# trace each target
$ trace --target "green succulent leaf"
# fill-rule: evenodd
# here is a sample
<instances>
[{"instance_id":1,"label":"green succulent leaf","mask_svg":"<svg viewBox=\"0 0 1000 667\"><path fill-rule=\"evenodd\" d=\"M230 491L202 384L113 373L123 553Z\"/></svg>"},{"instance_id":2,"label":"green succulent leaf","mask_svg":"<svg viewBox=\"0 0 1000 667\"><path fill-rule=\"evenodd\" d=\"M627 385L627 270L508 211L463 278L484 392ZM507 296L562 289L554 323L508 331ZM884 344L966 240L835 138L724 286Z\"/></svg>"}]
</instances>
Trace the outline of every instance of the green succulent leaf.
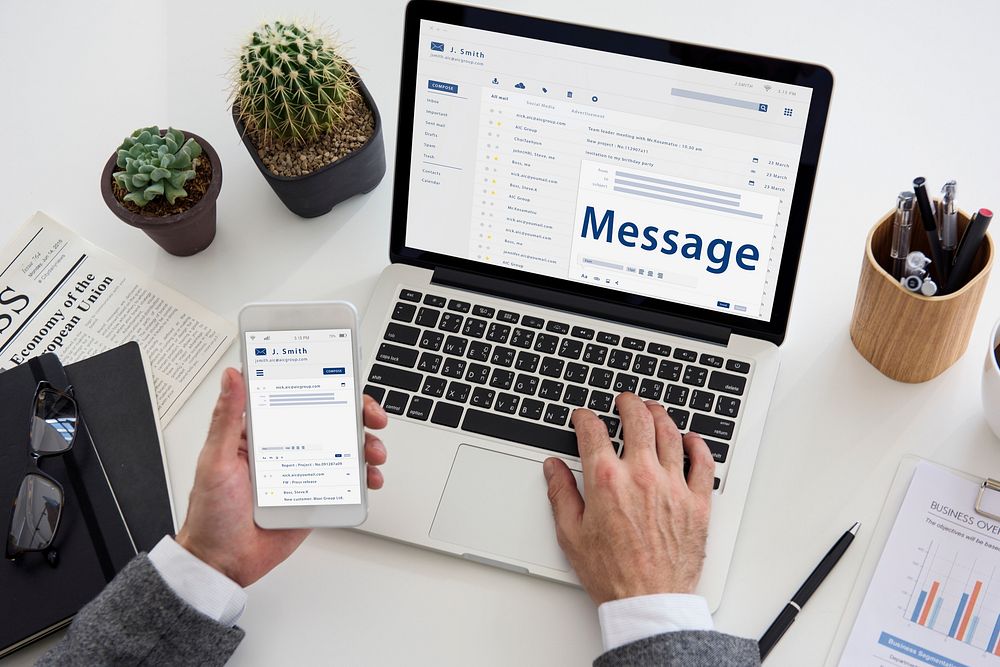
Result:
<instances>
[{"instance_id":1,"label":"green succulent leaf","mask_svg":"<svg viewBox=\"0 0 1000 667\"><path fill-rule=\"evenodd\" d=\"M186 147L182 147L174 156L174 160L171 164L171 168L176 169L187 169L191 164L191 155Z\"/></svg>"},{"instance_id":2,"label":"green succulent leaf","mask_svg":"<svg viewBox=\"0 0 1000 667\"><path fill-rule=\"evenodd\" d=\"M188 196L186 190L182 187L175 187L168 183L165 186L165 195L169 204L174 204L177 198Z\"/></svg>"},{"instance_id":3,"label":"green succulent leaf","mask_svg":"<svg viewBox=\"0 0 1000 667\"><path fill-rule=\"evenodd\" d=\"M139 173L131 176L131 182L134 187L139 188L146 186L150 181L149 177L145 174Z\"/></svg>"},{"instance_id":4,"label":"green succulent leaf","mask_svg":"<svg viewBox=\"0 0 1000 667\"><path fill-rule=\"evenodd\" d=\"M129 193L124 197L124 201L130 201L141 207L145 206L149 201L148 199L144 198L142 192L137 190Z\"/></svg>"},{"instance_id":5,"label":"green succulent leaf","mask_svg":"<svg viewBox=\"0 0 1000 667\"><path fill-rule=\"evenodd\" d=\"M143 196L148 200L152 200L155 196L164 194L164 184L161 182L157 182L145 188L143 192Z\"/></svg>"},{"instance_id":6,"label":"green succulent leaf","mask_svg":"<svg viewBox=\"0 0 1000 667\"><path fill-rule=\"evenodd\" d=\"M161 167L152 168L149 174L152 181L159 181L167 179L172 175L169 170Z\"/></svg>"}]
</instances>

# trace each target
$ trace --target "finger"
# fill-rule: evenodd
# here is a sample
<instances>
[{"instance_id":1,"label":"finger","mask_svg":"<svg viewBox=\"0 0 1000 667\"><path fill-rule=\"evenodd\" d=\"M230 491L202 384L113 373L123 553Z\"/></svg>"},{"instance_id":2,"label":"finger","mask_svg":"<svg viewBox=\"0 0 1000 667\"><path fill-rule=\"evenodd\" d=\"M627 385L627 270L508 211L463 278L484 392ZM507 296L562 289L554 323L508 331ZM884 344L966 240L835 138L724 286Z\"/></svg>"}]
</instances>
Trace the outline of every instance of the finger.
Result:
<instances>
[{"instance_id":1,"label":"finger","mask_svg":"<svg viewBox=\"0 0 1000 667\"><path fill-rule=\"evenodd\" d=\"M707 445L701 436L695 433L688 433L683 436L683 446L690 462L690 468L687 480L688 485L692 492L709 500L713 490L715 472L715 462Z\"/></svg>"},{"instance_id":2,"label":"finger","mask_svg":"<svg viewBox=\"0 0 1000 667\"><path fill-rule=\"evenodd\" d=\"M369 489L377 490L383 487L384 483L384 477L382 472L376 467L372 466L367 466L367 485Z\"/></svg>"},{"instance_id":3,"label":"finger","mask_svg":"<svg viewBox=\"0 0 1000 667\"><path fill-rule=\"evenodd\" d=\"M228 368L223 371L221 392L214 409L204 451L213 455L235 455L243 442L245 398L245 392L242 375L234 368Z\"/></svg>"},{"instance_id":4,"label":"finger","mask_svg":"<svg viewBox=\"0 0 1000 667\"><path fill-rule=\"evenodd\" d=\"M575 544L584 509L584 502L577 488L575 477L563 461L556 458L547 458L543 465L543 472L548 485L548 496L552 509L557 535L561 545Z\"/></svg>"},{"instance_id":5,"label":"finger","mask_svg":"<svg viewBox=\"0 0 1000 667\"><path fill-rule=\"evenodd\" d=\"M617 460L615 450L611 444L606 425L590 409L578 408L571 414L571 421L577 436L579 454L584 467L584 474L587 474L588 467L592 466L597 460L606 459Z\"/></svg>"},{"instance_id":6,"label":"finger","mask_svg":"<svg viewBox=\"0 0 1000 667\"><path fill-rule=\"evenodd\" d=\"M366 428L377 430L384 428L388 422L388 415L378 403L371 396L363 395L364 402L363 409L364 424Z\"/></svg>"},{"instance_id":7,"label":"finger","mask_svg":"<svg viewBox=\"0 0 1000 667\"><path fill-rule=\"evenodd\" d=\"M387 451L382 441L376 436L367 432L365 435L365 446L364 450L365 456L365 460L368 464L376 466L383 465L387 459Z\"/></svg>"},{"instance_id":8,"label":"finger","mask_svg":"<svg viewBox=\"0 0 1000 667\"><path fill-rule=\"evenodd\" d=\"M642 399L629 391L616 396L616 405L622 420L623 450L623 459L628 462L649 461L654 456L656 443L652 416Z\"/></svg>"},{"instance_id":9,"label":"finger","mask_svg":"<svg viewBox=\"0 0 1000 667\"><path fill-rule=\"evenodd\" d=\"M646 401L646 407L652 416L655 435L657 457L662 467L683 474L683 449L681 436L674 422L670 417L664 407L656 401Z\"/></svg>"}]
</instances>

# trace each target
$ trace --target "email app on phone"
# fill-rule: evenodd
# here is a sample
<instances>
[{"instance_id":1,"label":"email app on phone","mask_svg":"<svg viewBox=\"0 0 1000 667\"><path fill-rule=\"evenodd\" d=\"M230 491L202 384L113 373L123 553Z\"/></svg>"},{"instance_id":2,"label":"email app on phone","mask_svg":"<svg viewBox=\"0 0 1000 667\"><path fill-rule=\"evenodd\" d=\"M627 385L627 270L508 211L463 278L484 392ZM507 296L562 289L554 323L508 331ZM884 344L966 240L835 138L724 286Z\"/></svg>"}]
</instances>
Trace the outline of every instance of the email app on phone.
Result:
<instances>
[{"instance_id":1,"label":"email app on phone","mask_svg":"<svg viewBox=\"0 0 1000 667\"><path fill-rule=\"evenodd\" d=\"M260 506L321 505L357 504L361 502L361 491L356 392L351 333L349 329L269 331L246 331L246 342L250 417L252 422L257 501Z\"/></svg>"}]
</instances>

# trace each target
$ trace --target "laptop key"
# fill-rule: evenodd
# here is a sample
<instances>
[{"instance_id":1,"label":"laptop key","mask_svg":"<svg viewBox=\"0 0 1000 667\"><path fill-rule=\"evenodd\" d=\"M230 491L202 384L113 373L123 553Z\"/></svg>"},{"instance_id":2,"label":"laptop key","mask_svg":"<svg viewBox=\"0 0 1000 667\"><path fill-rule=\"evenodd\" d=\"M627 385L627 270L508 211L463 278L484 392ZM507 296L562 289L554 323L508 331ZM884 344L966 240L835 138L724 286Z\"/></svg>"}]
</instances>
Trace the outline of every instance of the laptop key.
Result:
<instances>
[{"instance_id":1,"label":"laptop key","mask_svg":"<svg viewBox=\"0 0 1000 667\"><path fill-rule=\"evenodd\" d=\"M471 307L470 303L462 301L453 299L448 302L448 309L457 312L464 313L468 313Z\"/></svg>"},{"instance_id":2,"label":"laptop key","mask_svg":"<svg viewBox=\"0 0 1000 667\"><path fill-rule=\"evenodd\" d=\"M586 382L589 370L589 369L586 365L573 362L569 362L566 367L566 370L563 376L563 379L581 384Z\"/></svg>"},{"instance_id":3,"label":"laptop key","mask_svg":"<svg viewBox=\"0 0 1000 667\"><path fill-rule=\"evenodd\" d=\"M711 412L715 399L715 395L710 392L695 390L692 394L689 406L694 409L707 412Z\"/></svg>"},{"instance_id":4,"label":"laptop key","mask_svg":"<svg viewBox=\"0 0 1000 667\"><path fill-rule=\"evenodd\" d=\"M417 307L409 303L397 302L391 317L391 319L408 323L412 321Z\"/></svg>"},{"instance_id":5,"label":"laptop key","mask_svg":"<svg viewBox=\"0 0 1000 667\"><path fill-rule=\"evenodd\" d=\"M559 401L562 395L564 384L553 380L546 379L541 381L538 392L538 397L551 401Z\"/></svg>"},{"instance_id":6,"label":"laptop key","mask_svg":"<svg viewBox=\"0 0 1000 667\"><path fill-rule=\"evenodd\" d=\"M473 390L469 403L472 406L489 409L492 405L497 391L482 387L478 387Z\"/></svg>"},{"instance_id":7,"label":"laptop key","mask_svg":"<svg viewBox=\"0 0 1000 667\"><path fill-rule=\"evenodd\" d=\"M445 312L441 318L438 328L446 332L455 333L460 330L464 319L462 315L449 312Z\"/></svg>"},{"instance_id":8,"label":"laptop key","mask_svg":"<svg viewBox=\"0 0 1000 667\"><path fill-rule=\"evenodd\" d=\"M679 430L683 430L687 427L687 423L690 415L691 414L687 411L672 406L667 408L667 413L672 419Z\"/></svg>"},{"instance_id":9,"label":"laptop key","mask_svg":"<svg viewBox=\"0 0 1000 667\"><path fill-rule=\"evenodd\" d=\"M664 387L664 383L660 381L651 379L643 379L640 385L637 395L641 398L651 400L660 400Z\"/></svg>"},{"instance_id":10,"label":"laptop key","mask_svg":"<svg viewBox=\"0 0 1000 667\"><path fill-rule=\"evenodd\" d=\"M545 321L541 318L530 316L525 316L521 318L521 323L523 326L537 329L541 329Z\"/></svg>"},{"instance_id":11,"label":"laptop key","mask_svg":"<svg viewBox=\"0 0 1000 667\"><path fill-rule=\"evenodd\" d=\"M566 424L569 413L569 408L565 406L553 404L549 404L547 408L543 419L546 423L559 425L561 426Z\"/></svg>"},{"instance_id":12,"label":"laptop key","mask_svg":"<svg viewBox=\"0 0 1000 667\"><path fill-rule=\"evenodd\" d=\"M534 420L539 420L542 416L544 406L543 402L528 398L526 398L521 401L521 406L518 413L521 417Z\"/></svg>"},{"instance_id":13,"label":"laptop key","mask_svg":"<svg viewBox=\"0 0 1000 667\"><path fill-rule=\"evenodd\" d=\"M725 463L727 458L730 446L728 443L723 443L710 440L705 440L716 463Z\"/></svg>"},{"instance_id":14,"label":"laptop key","mask_svg":"<svg viewBox=\"0 0 1000 667\"><path fill-rule=\"evenodd\" d=\"M443 396L448 382L444 378L430 376L425 379L420 393L438 398Z\"/></svg>"},{"instance_id":15,"label":"laptop key","mask_svg":"<svg viewBox=\"0 0 1000 667\"><path fill-rule=\"evenodd\" d=\"M596 337L597 342L609 345L618 345L620 341L620 337L619 335L606 332L599 332Z\"/></svg>"},{"instance_id":16,"label":"laptop key","mask_svg":"<svg viewBox=\"0 0 1000 667\"><path fill-rule=\"evenodd\" d=\"M727 417L735 417L738 415L739 409L741 403L740 399L723 395L719 395L715 413Z\"/></svg>"},{"instance_id":17,"label":"laptop key","mask_svg":"<svg viewBox=\"0 0 1000 667\"><path fill-rule=\"evenodd\" d=\"M382 343L376 355L378 361L411 368L416 365L418 350L411 348L402 347L389 343Z\"/></svg>"},{"instance_id":18,"label":"laptop key","mask_svg":"<svg viewBox=\"0 0 1000 667\"><path fill-rule=\"evenodd\" d=\"M369 377L369 381L390 387L412 391L418 391L422 379L420 374L413 372L376 363L372 365Z\"/></svg>"},{"instance_id":19,"label":"laptop key","mask_svg":"<svg viewBox=\"0 0 1000 667\"><path fill-rule=\"evenodd\" d=\"M472 317L468 317L462 330L462 334L468 336L475 338L482 338L486 330L487 322L484 320Z\"/></svg>"},{"instance_id":20,"label":"laptop key","mask_svg":"<svg viewBox=\"0 0 1000 667\"><path fill-rule=\"evenodd\" d=\"M704 436L709 436L727 440L731 439L733 434L735 423L729 420L696 413L691 420L691 430L696 432Z\"/></svg>"},{"instance_id":21,"label":"laptop key","mask_svg":"<svg viewBox=\"0 0 1000 667\"><path fill-rule=\"evenodd\" d=\"M431 423L457 428L461 422L463 410L463 406L447 403L442 401L437 403L431 419Z\"/></svg>"},{"instance_id":22,"label":"laptop key","mask_svg":"<svg viewBox=\"0 0 1000 667\"><path fill-rule=\"evenodd\" d=\"M554 428L541 423L536 423L470 408L466 412L465 418L462 424L463 429L470 432L516 442L537 447L565 455L578 456L576 436L572 431Z\"/></svg>"},{"instance_id":23,"label":"laptop key","mask_svg":"<svg viewBox=\"0 0 1000 667\"><path fill-rule=\"evenodd\" d=\"M516 350L497 345L494 348L491 359L491 363L498 366L509 367L514 363L516 352Z\"/></svg>"},{"instance_id":24,"label":"laptop key","mask_svg":"<svg viewBox=\"0 0 1000 667\"><path fill-rule=\"evenodd\" d=\"M578 359L581 355L583 347L583 342L569 338L564 338L561 343L558 354L561 357L573 359Z\"/></svg>"},{"instance_id":25,"label":"laptop key","mask_svg":"<svg viewBox=\"0 0 1000 667\"><path fill-rule=\"evenodd\" d=\"M430 306L439 308L443 308L446 304L446 300L444 297L428 294L424 296L423 303Z\"/></svg>"},{"instance_id":26,"label":"laptop key","mask_svg":"<svg viewBox=\"0 0 1000 667\"><path fill-rule=\"evenodd\" d=\"M680 348L676 348L674 351L673 357L680 360L689 362L693 362L697 360L697 353L693 351L685 349Z\"/></svg>"},{"instance_id":27,"label":"laptop key","mask_svg":"<svg viewBox=\"0 0 1000 667\"><path fill-rule=\"evenodd\" d=\"M653 375L656 370L657 364L657 359L654 357L642 354L638 354L635 358L632 368L633 372L649 376Z\"/></svg>"},{"instance_id":28,"label":"laptop key","mask_svg":"<svg viewBox=\"0 0 1000 667\"><path fill-rule=\"evenodd\" d=\"M523 351L518 354L515 364L515 368L518 370L533 373L537 368L539 362L540 356L533 353Z\"/></svg>"},{"instance_id":29,"label":"laptop key","mask_svg":"<svg viewBox=\"0 0 1000 667\"><path fill-rule=\"evenodd\" d=\"M708 371L704 368L689 365L685 368L683 382L687 384L700 387L704 386Z\"/></svg>"},{"instance_id":30,"label":"laptop key","mask_svg":"<svg viewBox=\"0 0 1000 667\"><path fill-rule=\"evenodd\" d=\"M448 336L445 342L443 350L445 354L456 356L463 357L467 348L468 340L457 336Z\"/></svg>"},{"instance_id":31,"label":"laptop key","mask_svg":"<svg viewBox=\"0 0 1000 667\"><path fill-rule=\"evenodd\" d=\"M482 317L488 319L492 319L496 312L494 308L480 305L476 305L471 312L478 317Z\"/></svg>"},{"instance_id":32,"label":"laptop key","mask_svg":"<svg viewBox=\"0 0 1000 667\"><path fill-rule=\"evenodd\" d=\"M510 345L525 349L530 349L535 335L534 331L518 327L514 329L510 339Z\"/></svg>"},{"instance_id":33,"label":"laptop key","mask_svg":"<svg viewBox=\"0 0 1000 667\"><path fill-rule=\"evenodd\" d=\"M586 404L589 391L587 388L576 385L568 385L563 398L563 402L574 406L581 407Z\"/></svg>"},{"instance_id":34,"label":"laptop key","mask_svg":"<svg viewBox=\"0 0 1000 667\"><path fill-rule=\"evenodd\" d=\"M493 370L492 375L490 379L489 386L493 388L502 389L511 389L515 375L513 372L497 368Z\"/></svg>"},{"instance_id":35,"label":"laptop key","mask_svg":"<svg viewBox=\"0 0 1000 667\"><path fill-rule=\"evenodd\" d=\"M726 368L727 370L743 374L747 374L750 369L750 363L731 359L726 362Z\"/></svg>"},{"instance_id":36,"label":"laptop key","mask_svg":"<svg viewBox=\"0 0 1000 667\"><path fill-rule=\"evenodd\" d=\"M422 327L431 328L436 327L440 316L440 311L432 308L425 307L421 307L418 312L414 323Z\"/></svg>"},{"instance_id":37,"label":"laptop key","mask_svg":"<svg viewBox=\"0 0 1000 667\"><path fill-rule=\"evenodd\" d=\"M525 374L519 374L516 379L513 387L514 391L521 394L534 395L539 381L537 377Z\"/></svg>"},{"instance_id":38,"label":"laptop key","mask_svg":"<svg viewBox=\"0 0 1000 667\"><path fill-rule=\"evenodd\" d=\"M389 391L383 405L384 410L389 414L400 415L404 414L409 395L399 391Z\"/></svg>"},{"instance_id":39,"label":"laptop key","mask_svg":"<svg viewBox=\"0 0 1000 667\"><path fill-rule=\"evenodd\" d=\"M380 404L386 392L385 388L372 385L366 384L363 390L363 393L373 398L378 403Z\"/></svg>"},{"instance_id":40,"label":"laptop key","mask_svg":"<svg viewBox=\"0 0 1000 667\"><path fill-rule=\"evenodd\" d=\"M669 356L671 350L670 346L657 343L649 343L646 351L650 354L661 356Z\"/></svg>"},{"instance_id":41,"label":"laptop key","mask_svg":"<svg viewBox=\"0 0 1000 667\"><path fill-rule=\"evenodd\" d=\"M516 413L520 397L515 395L501 392L497 397L494 409L497 411L509 414L514 414Z\"/></svg>"},{"instance_id":42,"label":"laptop key","mask_svg":"<svg viewBox=\"0 0 1000 667\"><path fill-rule=\"evenodd\" d=\"M452 381L449 385L445 397L448 400L463 403L466 401L471 391L471 386L464 383Z\"/></svg>"},{"instance_id":43,"label":"laptop key","mask_svg":"<svg viewBox=\"0 0 1000 667\"><path fill-rule=\"evenodd\" d=\"M493 343L506 343L511 329L511 327L506 325L495 323L491 323L485 338Z\"/></svg>"},{"instance_id":44,"label":"laptop key","mask_svg":"<svg viewBox=\"0 0 1000 667\"><path fill-rule=\"evenodd\" d=\"M616 438L620 424L620 419L605 415L597 415L603 421L608 431L609 438Z\"/></svg>"},{"instance_id":45,"label":"laptop key","mask_svg":"<svg viewBox=\"0 0 1000 667\"><path fill-rule=\"evenodd\" d=\"M608 393L594 390L591 394L588 404L588 408L594 411L601 412L608 412L612 407L614 396Z\"/></svg>"},{"instance_id":46,"label":"laptop key","mask_svg":"<svg viewBox=\"0 0 1000 667\"><path fill-rule=\"evenodd\" d=\"M595 367L591 370L590 377L587 384L592 387L596 387L602 389L608 389L612 384L614 380L614 372L608 369Z\"/></svg>"},{"instance_id":47,"label":"laptop key","mask_svg":"<svg viewBox=\"0 0 1000 667\"><path fill-rule=\"evenodd\" d=\"M578 326L574 326L571 331L571 335L576 338L579 338L587 340L591 340L594 338L595 332L594 330L589 328Z\"/></svg>"},{"instance_id":48,"label":"laptop key","mask_svg":"<svg viewBox=\"0 0 1000 667\"><path fill-rule=\"evenodd\" d=\"M424 349L428 349L434 351L439 351L444 339L444 334L436 331L424 331L420 338L419 346Z\"/></svg>"},{"instance_id":49,"label":"laptop key","mask_svg":"<svg viewBox=\"0 0 1000 667\"><path fill-rule=\"evenodd\" d=\"M611 353L608 359L607 365L618 370L629 370L631 365L632 357L632 353L624 350L616 349L611 351Z\"/></svg>"},{"instance_id":50,"label":"laptop key","mask_svg":"<svg viewBox=\"0 0 1000 667\"><path fill-rule=\"evenodd\" d=\"M677 381L681 376L682 364L666 360L661 360L657 373L658 378L669 381Z\"/></svg>"},{"instance_id":51,"label":"laptop key","mask_svg":"<svg viewBox=\"0 0 1000 667\"><path fill-rule=\"evenodd\" d=\"M607 347L595 344L588 344L585 349L582 357L582 361L596 365L603 365L608 353L608 349Z\"/></svg>"},{"instance_id":52,"label":"laptop key","mask_svg":"<svg viewBox=\"0 0 1000 667\"><path fill-rule=\"evenodd\" d=\"M565 335L569 333L570 329L569 325L564 323L559 322L550 320L546 326L546 330L553 333Z\"/></svg>"},{"instance_id":53,"label":"laptop key","mask_svg":"<svg viewBox=\"0 0 1000 667\"><path fill-rule=\"evenodd\" d=\"M686 404L690 389L680 385L671 384L667 386L666 393L663 400L668 403L675 405L682 406Z\"/></svg>"},{"instance_id":54,"label":"laptop key","mask_svg":"<svg viewBox=\"0 0 1000 667\"><path fill-rule=\"evenodd\" d=\"M418 370L428 373L437 373L440 368L442 360L442 356L428 352L421 353L421 355L417 366Z\"/></svg>"},{"instance_id":55,"label":"laptop key","mask_svg":"<svg viewBox=\"0 0 1000 667\"><path fill-rule=\"evenodd\" d=\"M563 369L565 364L564 360L559 359L552 357L546 357L542 360L539 372L540 374L548 377L559 378L562 374Z\"/></svg>"},{"instance_id":56,"label":"laptop key","mask_svg":"<svg viewBox=\"0 0 1000 667\"><path fill-rule=\"evenodd\" d=\"M723 364L723 360L721 357L714 355L702 354L699 359L699 364L716 368L721 368Z\"/></svg>"},{"instance_id":57,"label":"laptop key","mask_svg":"<svg viewBox=\"0 0 1000 667\"><path fill-rule=\"evenodd\" d=\"M496 318L500 321L505 322L512 324L518 323L520 317L517 313L509 311L504 310L500 310L497 314Z\"/></svg>"},{"instance_id":58,"label":"laptop key","mask_svg":"<svg viewBox=\"0 0 1000 667\"><path fill-rule=\"evenodd\" d=\"M554 354L558 348L559 338L553 335L543 333L539 333L535 341L534 350L546 354Z\"/></svg>"},{"instance_id":59,"label":"laptop key","mask_svg":"<svg viewBox=\"0 0 1000 667\"><path fill-rule=\"evenodd\" d=\"M398 297L403 300L408 301L419 303L422 295L421 293L410 289L402 289Z\"/></svg>"},{"instance_id":60,"label":"laptop key","mask_svg":"<svg viewBox=\"0 0 1000 667\"><path fill-rule=\"evenodd\" d=\"M634 338L630 337L625 337L622 342L622 347L634 350L641 351L645 350L645 342L639 339Z\"/></svg>"},{"instance_id":61,"label":"laptop key","mask_svg":"<svg viewBox=\"0 0 1000 667\"><path fill-rule=\"evenodd\" d=\"M441 374L447 377L458 379L463 377L466 366L467 365L465 361L460 359L450 357L445 360L441 370Z\"/></svg>"},{"instance_id":62,"label":"laptop key","mask_svg":"<svg viewBox=\"0 0 1000 667\"><path fill-rule=\"evenodd\" d=\"M387 340L400 343L406 345L414 346L419 338L420 330L416 327L390 322L387 327L384 337Z\"/></svg>"},{"instance_id":63,"label":"laptop key","mask_svg":"<svg viewBox=\"0 0 1000 667\"><path fill-rule=\"evenodd\" d=\"M718 371L712 371L709 383L709 388L719 391L737 395L742 395L746 385L747 378Z\"/></svg>"},{"instance_id":64,"label":"laptop key","mask_svg":"<svg viewBox=\"0 0 1000 667\"><path fill-rule=\"evenodd\" d=\"M465 380L471 382L478 384L486 384L490 375L490 367L482 364L473 363L469 365L465 375Z\"/></svg>"},{"instance_id":65,"label":"laptop key","mask_svg":"<svg viewBox=\"0 0 1000 667\"><path fill-rule=\"evenodd\" d=\"M466 357L472 360L485 362L489 360L492 347L489 343L485 343L480 341L471 341Z\"/></svg>"},{"instance_id":66,"label":"laptop key","mask_svg":"<svg viewBox=\"0 0 1000 667\"><path fill-rule=\"evenodd\" d=\"M638 382L638 377L628 374L618 373L615 380L614 387L614 391L618 393L629 392L634 392Z\"/></svg>"},{"instance_id":67,"label":"laptop key","mask_svg":"<svg viewBox=\"0 0 1000 667\"><path fill-rule=\"evenodd\" d=\"M430 413L433 403L431 399L419 396L413 396L410 402L410 406L406 413L407 417L425 421L430 417Z\"/></svg>"}]
</instances>

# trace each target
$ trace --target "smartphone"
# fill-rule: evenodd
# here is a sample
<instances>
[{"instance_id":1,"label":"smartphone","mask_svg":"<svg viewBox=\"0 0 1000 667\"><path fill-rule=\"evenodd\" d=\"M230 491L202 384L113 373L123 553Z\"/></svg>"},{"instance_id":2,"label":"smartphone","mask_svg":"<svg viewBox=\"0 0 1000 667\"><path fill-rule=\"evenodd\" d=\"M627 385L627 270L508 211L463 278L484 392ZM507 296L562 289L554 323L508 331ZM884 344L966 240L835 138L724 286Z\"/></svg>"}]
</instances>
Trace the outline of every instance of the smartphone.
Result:
<instances>
[{"instance_id":1,"label":"smartphone","mask_svg":"<svg viewBox=\"0 0 1000 667\"><path fill-rule=\"evenodd\" d=\"M240 311L239 320L243 372L247 398L246 425L249 465L254 498L254 519L261 528L343 527L360 525L367 516L366 476L361 386L357 377L360 367L357 310L346 302L249 303Z\"/></svg>"}]
</instances>

